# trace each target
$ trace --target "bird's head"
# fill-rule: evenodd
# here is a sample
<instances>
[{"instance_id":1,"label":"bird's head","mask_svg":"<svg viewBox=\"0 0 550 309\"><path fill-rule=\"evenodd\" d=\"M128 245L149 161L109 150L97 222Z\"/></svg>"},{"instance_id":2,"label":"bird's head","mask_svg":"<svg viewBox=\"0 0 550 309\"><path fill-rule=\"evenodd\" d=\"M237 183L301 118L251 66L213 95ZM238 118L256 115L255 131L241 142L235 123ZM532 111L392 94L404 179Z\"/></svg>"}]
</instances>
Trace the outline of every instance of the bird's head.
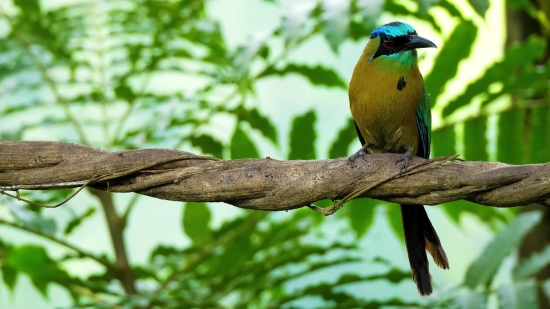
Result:
<instances>
[{"instance_id":1,"label":"bird's head","mask_svg":"<svg viewBox=\"0 0 550 309\"><path fill-rule=\"evenodd\" d=\"M402 68L411 67L417 63L417 56L416 49L420 48L437 47L434 43L429 40L418 35L412 26L406 23L396 21L384 25L377 28L371 33L369 42L367 43L366 52L373 53L368 62L378 62L390 65L392 64Z\"/></svg>"}]
</instances>

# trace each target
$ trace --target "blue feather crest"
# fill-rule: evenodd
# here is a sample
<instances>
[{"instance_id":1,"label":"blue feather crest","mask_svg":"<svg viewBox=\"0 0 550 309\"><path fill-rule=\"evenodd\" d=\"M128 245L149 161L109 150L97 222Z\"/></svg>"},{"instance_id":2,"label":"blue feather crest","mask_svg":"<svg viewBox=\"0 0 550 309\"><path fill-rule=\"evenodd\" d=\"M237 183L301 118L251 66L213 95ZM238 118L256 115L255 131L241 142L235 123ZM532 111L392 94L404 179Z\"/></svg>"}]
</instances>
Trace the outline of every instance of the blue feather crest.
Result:
<instances>
[{"instance_id":1,"label":"blue feather crest","mask_svg":"<svg viewBox=\"0 0 550 309\"><path fill-rule=\"evenodd\" d=\"M410 34L417 33L412 26L406 23L396 21L381 26L377 28L371 33L370 37L371 39L383 34L390 37L395 37Z\"/></svg>"}]
</instances>

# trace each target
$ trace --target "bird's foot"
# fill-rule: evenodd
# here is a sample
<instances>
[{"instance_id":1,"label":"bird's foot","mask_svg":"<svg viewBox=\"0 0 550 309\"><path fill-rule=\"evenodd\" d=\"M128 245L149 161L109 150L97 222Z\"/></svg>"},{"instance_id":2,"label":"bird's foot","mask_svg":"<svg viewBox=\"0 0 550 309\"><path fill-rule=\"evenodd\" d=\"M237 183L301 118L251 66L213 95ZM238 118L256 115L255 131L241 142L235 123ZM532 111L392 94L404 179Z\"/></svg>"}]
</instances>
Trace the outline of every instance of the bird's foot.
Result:
<instances>
[{"instance_id":1,"label":"bird's foot","mask_svg":"<svg viewBox=\"0 0 550 309\"><path fill-rule=\"evenodd\" d=\"M403 162L402 166L400 170L400 175L406 170L409 165L410 161L412 157L412 154L410 150L407 150L403 157L397 160L396 164L402 162Z\"/></svg>"},{"instance_id":2,"label":"bird's foot","mask_svg":"<svg viewBox=\"0 0 550 309\"><path fill-rule=\"evenodd\" d=\"M366 144L362 146L362 148L348 158L348 165L353 168L355 167L355 163L356 159L360 157L364 159L362 160L366 160L366 155L369 154L369 149L368 151L369 144Z\"/></svg>"},{"instance_id":3,"label":"bird's foot","mask_svg":"<svg viewBox=\"0 0 550 309\"><path fill-rule=\"evenodd\" d=\"M341 203L337 203L329 207L322 207L316 206L312 204L308 205L309 208L324 215L324 216L328 216L334 214L338 209L342 207L343 206L339 204Z\"/></svg>"}]
</instances>

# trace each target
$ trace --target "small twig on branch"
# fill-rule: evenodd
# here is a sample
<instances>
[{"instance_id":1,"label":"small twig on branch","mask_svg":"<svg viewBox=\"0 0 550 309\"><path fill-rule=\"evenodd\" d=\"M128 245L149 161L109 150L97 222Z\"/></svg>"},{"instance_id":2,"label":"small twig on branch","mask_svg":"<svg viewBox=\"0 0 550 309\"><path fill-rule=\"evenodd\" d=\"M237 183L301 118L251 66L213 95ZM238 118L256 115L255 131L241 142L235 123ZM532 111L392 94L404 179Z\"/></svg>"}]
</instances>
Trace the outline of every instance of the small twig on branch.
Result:
<instances>
[{"instance_id":1,"label":"small twig on branch","mask_svg":"<svg viewBox=\"0 0 550 309\"><path fill-rule=\"evenodd\" d=\"M343 206L347 202L367 192L373 188L392 179L399 177L403 177L412 174L413 172L417 172L425 170L430 168L434 166L434 164L440 164L444 162L451 161L458 158L458 154L451 157L441 157L430 159L412 166L410 166L404 171L400 170L391 175L376 182L371 183L366 186L355 191L345 196L343 199L329 207L325 208L313 205L311 204L307 206L313 210L319 212L325 216L328 216L333 214ZM418 169L423 166L425 166L428 168Z\"/></svg>"},{"instance_id":2,"label":"small twig on branch","mask_svg":"<svg viewBox=\"0 0 550 309\"><path fill-rule=\"evenodd\" d=\"M16 191L16 195L13 195L3 190L0 190L0 194L5 195L32 205L45 208L56 208L63 205L69 201L74 197L87 186L87 185L102 177L95 176L85 182L82 186L71 195L60 203L53 205L47 205L31 201L24 198L21 198L20 193L19 191Z\"/></svg>"},{"instance_id":3,"label":"small twig on branch","mask_svg":"<svg viewBox=\"0 0 550 309\"><path fill-rule=\"evenodd\" d=\"M550 163L517 166L494 162L450 162L456 157L445 157L428 160L416 157L412 159L410 168L400 177L395 177L399 172L399 167L394 164L401 154L371 154L357 161L353 169L347 163L347 157L328 160L302 160L282 161L271 159L247 159L223 161L215 158L200 156L187 152L164 149L151 149L108 152L74 144L55 142L10 142L0 141L0 190L33 190L58 189L82 186L97 174L102 177L89 182L88 186L110 192L133 192L166 200L208 202L224 202L242 208L262 210L288 210L310 205L321 199L340 200L341 204L353 198L368 197L403 204L432 205L462 199L489 206L505 207L525 205L532 203L550 205Z\"/></svg>"}]
</instances>

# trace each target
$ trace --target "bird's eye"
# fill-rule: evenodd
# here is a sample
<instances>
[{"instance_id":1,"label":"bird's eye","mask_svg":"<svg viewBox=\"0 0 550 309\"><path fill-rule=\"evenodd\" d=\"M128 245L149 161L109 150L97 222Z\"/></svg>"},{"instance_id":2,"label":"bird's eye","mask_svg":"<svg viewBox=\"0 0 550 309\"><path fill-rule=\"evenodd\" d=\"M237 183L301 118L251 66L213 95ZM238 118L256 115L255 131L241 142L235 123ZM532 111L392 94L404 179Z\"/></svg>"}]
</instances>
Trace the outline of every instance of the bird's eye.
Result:
<instances>
[{"instance_id":1,"label":"bird's eye","mask_svg":"<svg viewBox=\"0 0 550 309\"><path fill-rule=\"evenodd\" d=\"M386 41L383 41L383 45L387 48L393 48L394 44L393 41L388 40L384 40Z\"/></svg>"}]
</instances>

